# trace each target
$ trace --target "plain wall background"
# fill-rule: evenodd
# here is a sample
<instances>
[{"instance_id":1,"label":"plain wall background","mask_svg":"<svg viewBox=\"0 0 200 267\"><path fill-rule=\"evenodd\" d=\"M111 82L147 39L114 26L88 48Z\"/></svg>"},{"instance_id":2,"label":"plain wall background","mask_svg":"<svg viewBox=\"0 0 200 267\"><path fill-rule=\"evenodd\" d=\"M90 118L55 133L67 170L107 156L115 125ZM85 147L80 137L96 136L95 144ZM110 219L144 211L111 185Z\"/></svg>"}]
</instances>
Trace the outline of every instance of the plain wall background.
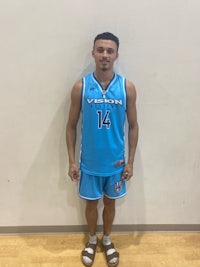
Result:
<instances>
[{"instance_id":1,"label":"plain wall background","mask_svg":"<svg viewBox=\"0 0 200 267\"><path fill-rule=\"evenodd\" d=\"M81 1L53 0L0 0L0 119L0 211L0 226L75 225L85 225L84 210L84 203L77 195L77 185L67 177L68 163L65 141L65 128L70 100L70 92L74 82L88 71L92 71L94 66L91 52L94 37L100 32L111 31L120 38L120 56L116 64L116 70L134 82L138 95L137 104L140 135L134 168L134 178L128 184L128 195L117 202L117 212L114 224L200 224L199 206L200 200L200 106L199 102L200 92L200 80L199 76L200 64L200 36L199 32L200 18L200 1L196 0L139 0L98 1L90 0Z\"/></svg>"}]
</instances>

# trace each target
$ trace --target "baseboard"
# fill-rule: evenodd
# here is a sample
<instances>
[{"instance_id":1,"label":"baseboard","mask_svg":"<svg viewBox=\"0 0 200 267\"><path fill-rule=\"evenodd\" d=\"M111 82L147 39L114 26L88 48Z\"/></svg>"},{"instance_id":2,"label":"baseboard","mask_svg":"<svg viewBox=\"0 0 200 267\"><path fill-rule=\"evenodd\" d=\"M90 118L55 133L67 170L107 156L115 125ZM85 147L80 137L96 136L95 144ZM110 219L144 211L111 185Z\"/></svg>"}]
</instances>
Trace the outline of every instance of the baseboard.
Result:
<instances>
[{"instance_id":1,"label":"baseboard","mask_svg":"<svg viewBox=\"0 0 200 267\"><path fill-rule=\"evenodd\" d=\"M67 225L69 226L60 225L56 226L52 225L53 226L0 226L0 234L36 234L59 233L87 233L88 229L87 225ZM145 225L143 224L135 225L127 224L125 225L113 225L112 230L112 232L140 232L161 231L165 232L169 231L192 232L200 232L200 224L149 224ZM97 232L102 232L102 225L97 226Z\"/></svg>"}]
</instances>

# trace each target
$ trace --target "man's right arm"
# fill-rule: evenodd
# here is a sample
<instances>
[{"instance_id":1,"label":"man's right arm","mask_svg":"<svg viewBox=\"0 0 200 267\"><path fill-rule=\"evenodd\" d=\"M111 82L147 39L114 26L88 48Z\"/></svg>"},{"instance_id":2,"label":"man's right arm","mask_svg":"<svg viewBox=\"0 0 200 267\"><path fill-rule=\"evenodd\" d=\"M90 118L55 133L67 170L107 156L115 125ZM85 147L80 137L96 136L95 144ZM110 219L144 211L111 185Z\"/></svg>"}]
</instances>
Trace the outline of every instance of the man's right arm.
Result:
<instances>
[{"instance_id":1,"label":"man's right arm","mask_svg":"<svg viewBox=\"0 0 200 267\"><path fill-rule=\"evenodd\" d=\"M73 180L78 180L79 178L79 169L75 161L75 152L77 129L77 124L79 119L81 106L82 86L82 81L80 81L76 83L72 89L71 96L71 103L70 107L68 120L66 130L66 140L68 153L69 161L69 169L68 174L71 178Z\"/></svg>"}]
</instances>

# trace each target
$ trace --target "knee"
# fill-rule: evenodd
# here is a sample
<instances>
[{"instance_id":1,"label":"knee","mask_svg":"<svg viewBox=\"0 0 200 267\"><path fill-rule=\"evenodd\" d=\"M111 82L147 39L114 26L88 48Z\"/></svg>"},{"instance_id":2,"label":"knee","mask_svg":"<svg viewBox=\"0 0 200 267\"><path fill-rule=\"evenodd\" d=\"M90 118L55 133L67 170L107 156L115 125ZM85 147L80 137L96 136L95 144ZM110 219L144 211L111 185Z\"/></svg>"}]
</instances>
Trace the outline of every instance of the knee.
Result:
<instances>
[{"instance_id":1,"label":"knee","mask_svg":"<svg viewBox=\"0 0 200 267\"><path fill-rule=\"evenodd\" d=\"M111 199L104 196L104 200L103 200L105 208L106 207L113 207L114 209L115 205L115 199Z\"/></svg>"},{"instance_id":2,"label":"knee","mask_svg":"<svg viewBox=\"0 0 200 267\"><path fill-rule=\"evenodd\" d=\"M90 211L95 210L97 209L98 201L99 200L87 200L86 205L86 209Z\"/></svg>"}]
</instances>

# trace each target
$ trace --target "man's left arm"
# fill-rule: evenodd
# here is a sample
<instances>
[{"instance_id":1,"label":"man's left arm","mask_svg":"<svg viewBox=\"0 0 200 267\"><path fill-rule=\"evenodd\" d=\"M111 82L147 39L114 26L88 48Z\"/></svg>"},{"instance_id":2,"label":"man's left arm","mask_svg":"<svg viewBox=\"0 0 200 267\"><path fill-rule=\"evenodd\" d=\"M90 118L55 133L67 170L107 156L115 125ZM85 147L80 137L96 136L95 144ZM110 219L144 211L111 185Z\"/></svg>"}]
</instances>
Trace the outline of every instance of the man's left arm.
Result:
<instances>
[{"instance_id":1,"label":"man's left arm","mask_svg":"<svg viewBox=\"0 0 200 267\"><path fill-rule=\"evenodd\" d=\"M135 154L136 149L138 140L138 124L137 119L136 100L136 91L135 87L132 82L131 82L127 80L126 82L127 102L127 110L128 130L128 158L123 172L122 177L123 180L128 181L133 175L133 166Z\"/></svg>"}]
</instances>

